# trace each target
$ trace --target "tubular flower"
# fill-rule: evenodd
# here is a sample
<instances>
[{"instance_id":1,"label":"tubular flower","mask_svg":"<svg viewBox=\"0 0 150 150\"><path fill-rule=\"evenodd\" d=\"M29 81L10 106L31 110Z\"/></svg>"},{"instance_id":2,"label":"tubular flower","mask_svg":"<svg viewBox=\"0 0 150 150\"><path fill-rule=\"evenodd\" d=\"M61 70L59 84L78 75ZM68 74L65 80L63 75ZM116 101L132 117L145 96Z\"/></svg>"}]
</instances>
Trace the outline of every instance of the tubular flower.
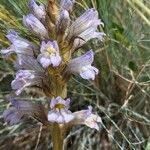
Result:
<instances>
[{"instance_id":1,"label":"tubular flower","mask_svg":"<svg viewBox=\"0 0 150 150\"><path fill-rule=\"evenodd\" d=\"M42 86L42 81L44 78L41 74L35 71L29 70L20 70L16 73L16 77L11 83L12 89L15 90L17 95L18 95L22 92L25 87L30 86L34 86L32 85L40 87Z\"/></svg>"},{"instance_id":2,"label":"tubular flower","mask_svg":"<svg viewBox=\"0 0 150 150\"><path fill-rule=\"evenodd\" d=\"M71 111L68 110L70 102L70 99L64 100L60 97L56 97L58 98L54 98L51 100L50 107L53 110L49 111L48 116L48 121L51 122L62 123L67 123L71 121L74 117L71 112Z\"/></svg>"},{"instance_id":3,"label":"tubular flower","mask_svg":"<svg viewBox=\"0 0 150 150\"><path fill-rule=\"evenodd\" d=\"M99 126L98 123L102 123L102 121L100 117L99 116L92 113L92 106L88 106L88 109L79 111L73 113L69 110L70 100L71 99L67 99L65 100L60 97L55 97L57 98L52 98L50 104L50 109L52 109L48 112L45 107L41 104L31 103L33 102L28 101L24 101L15 99L11 99L10 101L12 105L13 106L4 111L3 115L6 122L10 124L15 124L19 122L22 118L24 116L30 116L38 118L38 120L46 125L56 123L64 125L68 128L70 128L77 125L85 125L89 127L94 129L99 130Z\"/></svg>"},{"instance_id":4,"label":"tubular flower","mask_svg":"<svg viewBox=\"0 0 150 150\"><path fill-rule=\"evenodd\" d=\"M57 27L57 33L60 34L65 34L67 29L68 29L69 24L70 26L70 21L69 12L67 10L63 10L60 12L60 16L58 20Z\"/></svg>"},{"instance_id":5,"label":"tubular flower","mask_svg":"<svg viewBox=\"0 0 150 150\"><path fill-rule=\"evenodd\" d=\"M10 47L5 50L1 50L1 54L5 56L7 56L13 53L28 55L34 56L32 55L37 54L38 54L38 49L39 49L37 45L32 42L30 42L27 40L20 37L14 30L10 30L8 34L7 36L6 34L6 36L12 44Z\"/></svg>"},{"instance_id":6,"label":"tubular flower","mask_svg":"<svg viewBox=\"0 0 150 150\"><path fill-rule=\"evenodd\" d=\"M47 39L48 37L48 33L46 29L42 23L32 14L30 14L28 15L23 17L23 22L26 27L30 30L37 36L42 39Z\"/></svg>"},{"instance_id":7,"label":"tubular flower","mask_svg":"<svg viewBox=\"0 0 150 150\"><path fill-rule=\"evenodd\" d=\"M93 128L97 130L99 130L99 128L98 123L102 123L102 121L100 117L99 116L92 113L92 106L88 106L88 109L87 110L83 110L76 112L73 113L74 117L75 115L74 119L70 124L76 125L78 124L82 124L87 126L91 128Z\"/></svg>"},{"instance_id":8,"label":"tubular flower","mask_svg":"<svg viewBox=\"0 0 150 150\"><path fill-rule=\"evenodd\" d=\"M34 0L29 0L29 6L31 10L33 15L35 16L40 20L45 20L46 14L46 10L44 5L43 4L39 6L38 6Z\"/></svg>"},{"instance_id":9,"label":"tubular flower","mask_svg":"<svg viewBox=\"0 0 150 150\"><path fill-rule=\"evenodd\" d=\"M74 2L76 1L74 0L61 0L60 7L62 9L64 9L68 11L71 11L73 7Z\"/></svg>"},{"instance_id":10,"label":"tubular flower","mask_svg":"<svg viewBox=\"0 0 150 150\"><path fill-rule=\"evenodd\" d=\"M83 55L77 58L75 58L70 61L66 70L67 70L67 72L74 74L78 73L83 79L89 79L93 80L95 79L95 75L99 74L98 73L98 69L92 66L91 65L94 59L94 52L91 50L89 51Z\"/></svg>"},{"instance_id":11,"label":"tubular flower","mask_svg":"<svg viewBox=\"0 0 150 150\"><path fill-rule=\"evenodd\" d=\"M41 50L41 53L38 57L38 59L41 65L45 68L46 68L50 65L51 65L52 63L53 67L57 67L60 63L61 62L61 58L59 52L59 48L57 42L58 41L52 41L54 42L48 41L47 43L43 41L41 47L40 52Z\"/></svg>"},{"instance_id":12,"label":"tubular flower","mask_svg":"<svg viewBox=\"0 0 150 150\"><path fill-rule=\"evenodd\" d=\"M13 90L15 90L15 92L18 96L26 87L30 86L33 86L38 87L43 89L45 87L49 88L49 83L48 78L45 74L43 69L37 61L37 60L29 56L24 55L19 57L18 56L17 62L16 60L15 66L18 70L18 72L16 74L16 78L12 81L11 85Z\"/></svg>"},{"instance_id":13,"label":"tubular flower","mask_svg":"<svg viewBox=\"0 0 150 150\"><path fill-rule=\"evenodd\" d=\"M47 117L46 115L45 108L42 106L44 105L33 103L30 101L21 100L15 99L11 99L9 100L12 105L11 107L7 109L3 112L3 116L6 122L11 125L17 124L24 116L30 116L34 117L43 123L46 124Z\"/></svg>"}]
</instances>

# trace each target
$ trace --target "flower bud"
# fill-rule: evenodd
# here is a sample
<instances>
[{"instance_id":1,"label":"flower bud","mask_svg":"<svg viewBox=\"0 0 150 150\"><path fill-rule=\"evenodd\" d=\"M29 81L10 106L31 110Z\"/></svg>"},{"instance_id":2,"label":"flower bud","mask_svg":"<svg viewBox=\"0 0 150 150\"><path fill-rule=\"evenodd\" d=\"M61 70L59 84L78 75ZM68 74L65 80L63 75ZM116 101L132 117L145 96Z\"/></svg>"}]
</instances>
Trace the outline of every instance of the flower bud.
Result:
<instances>
[{"instance_id":1,"label":"flower bud","mask_svg":"<svg viewBox=\"0 0 150 150\"><path fill-rule=\"evenodd\" d=\"M42 39L47 39L48 38L48 34L46 28L44 26L34 15L30 14L28 15L23 17L23 22L26 27L30 30L37 36Z\"/></svg>"}]
</instances>

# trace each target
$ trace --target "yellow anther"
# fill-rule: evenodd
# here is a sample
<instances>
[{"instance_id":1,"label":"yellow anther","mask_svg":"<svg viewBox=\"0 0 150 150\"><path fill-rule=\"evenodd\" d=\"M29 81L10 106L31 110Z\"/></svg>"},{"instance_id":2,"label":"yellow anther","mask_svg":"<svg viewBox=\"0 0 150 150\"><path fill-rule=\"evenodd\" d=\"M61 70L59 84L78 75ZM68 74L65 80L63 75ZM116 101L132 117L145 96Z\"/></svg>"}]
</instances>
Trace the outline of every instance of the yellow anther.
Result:
<instances>
[{"instance_id":1,"label":"yellow anther","mask_svg":"<svg viewBox=\"0 0 150 150\"><path fill-rule=\"evenodd\" d=\"M58 103L58 104L55 105L55 108L62 109L65 107L63 104Z\"/></svg>"},{"instance_id":2,"label":"yellow anther","mask_svg":"<svg viewBox=\"0 0 150 150\"><path fill-rule=\"evenodd\" d=\"M51 54L55 54L56 52L56 50L52 47L48 47L47 50L48 53Z\"/></svg>"}]
</instances>

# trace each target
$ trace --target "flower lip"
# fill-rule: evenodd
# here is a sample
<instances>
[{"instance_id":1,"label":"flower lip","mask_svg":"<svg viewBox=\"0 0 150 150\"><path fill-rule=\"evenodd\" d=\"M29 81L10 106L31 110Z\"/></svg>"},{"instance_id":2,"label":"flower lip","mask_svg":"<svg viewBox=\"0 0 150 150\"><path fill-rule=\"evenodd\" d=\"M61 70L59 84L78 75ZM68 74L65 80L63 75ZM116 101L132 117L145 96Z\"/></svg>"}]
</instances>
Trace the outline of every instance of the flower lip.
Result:
<instances>
[{"instance_id":1,"label":"flower lip","mask_svg":"<svg viewBox=\"0 0 150 150\"><path fill-rule=\"evenodd\" d=\"M70 99L69 98L65 100L64 100L60 97L55 97L57 98L52 98L50 105L51 110L52 109L55 108L59 107L57 108L62 108L66 107L68 110L70 103Z\"/></svg>"},{"instance_id":2,"label":"flower lip","mask_svg":"<svg viewBox=\"0 0 150 150\"><path fill-rule=\"evenodd\" d=\"M52 66L55 67L59 66L59 63L60 65L62 59L61 58L59 52L59 48L57 42L58 41L48 41L47 43L44 41L42 41L41 47L40 52L41 50L41 54L38 56L38 60L43 67L46 68L50 66L50 65L54 65Z\"/></svg>"},{"instance_id":3,"label":"flower lip","mask_svg":"<svg viewBox=\"0 0 150 150\"><path fill-rule=\"evenodd\" d=\"M94 59L94 52L91 50L87 52L83 55L79 57L72 59L69 63L67 69L66 69L68 73L76 74L80 74L80 76L84 79L90 80L89 79L93 80L95 79L95 75L99 74L98 73L98 69L92 66L91 65Z\"/></svg>"},{"instance_id":4,"label":"flower lip","mask_svg":"<svg viewBox=\"0 0 150 150\"><path fill-rule=\"evenodd\" d=\"M51 110L49 111L48 116L48 121L53 123L54 122L61 123L59 124L66 123L67 123L74 119L74 116L73 116L71 111L68 110L70 102L70 99L65 100L60 97L55 97L57 98L52 98L50 105Z\"/></svg>"}]
</instances>

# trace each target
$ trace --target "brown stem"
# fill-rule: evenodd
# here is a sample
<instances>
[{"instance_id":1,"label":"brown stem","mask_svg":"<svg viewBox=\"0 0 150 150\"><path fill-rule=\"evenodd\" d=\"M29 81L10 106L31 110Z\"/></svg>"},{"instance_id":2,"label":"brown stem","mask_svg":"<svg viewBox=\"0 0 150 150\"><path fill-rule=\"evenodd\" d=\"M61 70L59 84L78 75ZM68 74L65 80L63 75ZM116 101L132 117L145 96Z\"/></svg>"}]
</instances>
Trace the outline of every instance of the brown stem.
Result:
<instances>
[{"instance_id":1,"label":"brown stem","mask_svg":"<svg viewBox=\"0 0 150 150\"><path fill-rule=\"evenodd\" d=\"M56 123L52 125L54 126L51 127L51 134L53 145L53 150L64 150L64 133L65 133L63 129L59 124Z\"/></svg>"}]
</instances>

